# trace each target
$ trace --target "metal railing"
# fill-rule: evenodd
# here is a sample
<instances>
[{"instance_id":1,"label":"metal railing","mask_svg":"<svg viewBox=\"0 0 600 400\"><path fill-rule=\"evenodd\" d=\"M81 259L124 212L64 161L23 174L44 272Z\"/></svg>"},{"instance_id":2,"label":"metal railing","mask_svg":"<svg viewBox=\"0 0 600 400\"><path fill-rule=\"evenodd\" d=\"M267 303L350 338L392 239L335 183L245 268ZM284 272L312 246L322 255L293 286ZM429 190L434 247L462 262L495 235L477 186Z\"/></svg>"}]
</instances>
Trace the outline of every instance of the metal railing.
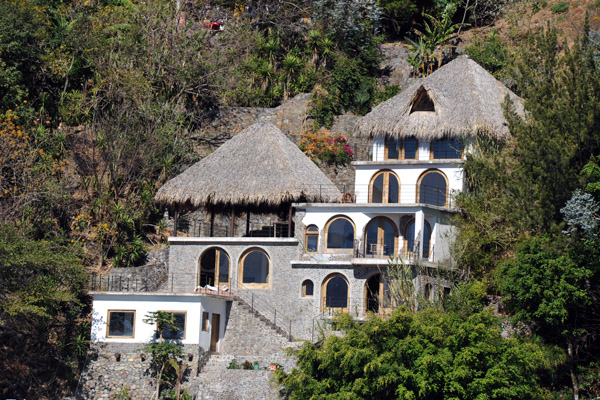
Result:
<instances>
[{"instance_id":1,"label":"metal railing","mask_svg":"<svg viewBox=\"0 0 600 400\"><path fill-rule=\"evenodd\" d=\"M240 219L235 226L235 237L255 237L259 238L266 237L271 237L284 238L289 236L289 226L287 221L282 221L275 218L269 218L262 222L251 221L247 230L245 220ZM178 222L178 231L193 237L232 237L231 232L231 226L230 222L212 222L198 221L192 218L189 221L184 218L180 218Z\"/></svg>"},{"instance_id":2,"label":"metal railing","mask_svg":"<svg viewBox=\"0 0 600 400\"><path fill-rule=\"evenodd\" d=\"M380 188L380 195L375 189L375 195L371 184L366 183L364 184L356 184L348 188L344 187L342 194L347 192L352 194L351 197L336 199L340 203L345 203L349 202L361 204L378 204L382 203L393 204L423 204L448 208L452 208L454 204L453 194L447 188L429 185L405 184L399 184L397 192L390 193L390 187ZM317 184L311 185L309 184L305 187L312 192L329 193L340 188L332 184L330 185ZM324 201L325 196L319 196L320 201ZM384 199L383 191L388 196ZM375 197L376 202L372 201Z\"/></svg>"},{"instance_id":3,"label":"metal railing","mask_svg":"<svg viewBox=\"0 0 600 400\"><path fill-rule=\"evenodd\" d=\"M293 340L292 332L294 319L272 305L270 300L265 298L252 289L247 288L243 283L234 288L236 297L242 300L251 307L251 310L258 313L268 320L283 334L287 337L289 341Z\"/></svg>"}]
</instances>

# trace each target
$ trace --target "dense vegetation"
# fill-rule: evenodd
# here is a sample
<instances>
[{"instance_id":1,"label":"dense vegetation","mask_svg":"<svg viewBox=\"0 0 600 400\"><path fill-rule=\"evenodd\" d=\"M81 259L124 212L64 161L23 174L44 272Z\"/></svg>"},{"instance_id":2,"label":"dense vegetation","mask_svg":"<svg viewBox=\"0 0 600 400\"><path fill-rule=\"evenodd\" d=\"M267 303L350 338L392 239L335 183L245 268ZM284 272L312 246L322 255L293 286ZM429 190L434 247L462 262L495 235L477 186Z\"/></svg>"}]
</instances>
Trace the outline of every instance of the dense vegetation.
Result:
<instances>
[{"instance_id":1,"label":"dense vegetation","mask_svg":"<svg viewBox=\"0 0 600 400\"><path fill-rule=\"evenodd\" d=\"M499 143L483 136L478 138L464 166L468 189L456 199L462 210L456 220L460 233L454 249L460 267L470 283L461 285L445 304L430 305L415 313L399 310L388 320L371 319L365 325L356 325L341 317L337 322L345 334L343 338L332 336L319 345L306 344L298 353L300 368L278 377L290 398L342 398L467 399L555 398L559 397L592 398L600 393L598 346L600 290L600 167L596 157L600 152L600 103L597 97L600 87L600 70L597 63L598 46L597 35L586 27L586 34L571 48L561 49L555 30L549 28L531 35L519 52L512 53L493 35L474 43L469 52L492 72L513 78L515 91L525 100L526 116L514 116L510 103L505 106L513 138ZM480 308L484 293L493 298L499 295L514 328L508 338L501 338L498 330L499 318Z\"/></svg>"},{"instance_id":2,"label":"dense vegetation","mask_svg":"<svg viewBox=\"0 0 600 400\"><path fill-rule=\"evenodd\" d=\"M316 126L328 126L340 112L366 113L375 104L399 91L386 85L380 65L383 40L410 38L416 74L425 74L449 59L440 48L458 31L494 22L506 1L410 0L353 1L310 0L233 2L100 0L1 0L0 5L0 344L0 397L57 398L74 384L86 350L88 302L85 292L86 271L141 263L160 226L160 213L153 201L155 190L182 167L194 161L193 146L219 144L203 132L218 106L274 106L300 92L313 92L311 118ZM306 346L300 353L300 370L281 378L291 398L346 396L356 398L399 396L403 398L540 398L573 392L587 397L600 393L598 349L600 168L596 156L600 156L599 33L588 30L571 49L563 46L552 29L532 34L522 47L508 47L494 31L469 45L466 52L525 99L526 119L509 118L513 139L501 144L481 138L464 166L469 188L458 200L463 211L457 222L461 233L455 249L459 265L472 282L454 294L444 313L434 308L414 314L402 309L386 322L374 318L362 327L341 319L346 338L333 337L319 346ZM499 335L499 318L481 308L485 293L501 296L516 325L535 335L505 339ZM323 148L329 158L351 157L347 144L336 138L339 149ZM226 19L224 32L206 30L203 20Z\"/></svg>"}]
</instances>

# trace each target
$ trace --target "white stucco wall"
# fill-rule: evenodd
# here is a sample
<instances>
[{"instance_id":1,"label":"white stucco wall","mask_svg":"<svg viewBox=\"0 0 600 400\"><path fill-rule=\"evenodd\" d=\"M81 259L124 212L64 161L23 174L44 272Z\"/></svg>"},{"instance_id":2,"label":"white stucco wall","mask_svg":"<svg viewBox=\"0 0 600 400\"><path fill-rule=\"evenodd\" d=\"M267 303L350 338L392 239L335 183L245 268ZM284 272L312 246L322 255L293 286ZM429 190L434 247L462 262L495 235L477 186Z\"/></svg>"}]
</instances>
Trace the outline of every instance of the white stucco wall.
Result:
<instances>
[{"instance_id":1,"label":"white stucco wall","mask_svg":"<svg viewBox=\"0 0 600 400\"><path fill-rule=\"evenodd\" d=\"M198 344L207 349L210 345L210 334L212 330L212 325L207 332L201 330L201 320L203 312L209 312L209 325L211 322L213 313L220 314L219 338L223 337L226 320L226 300L194 294L182 295L132 293L94 293L91 338L93 342L147 343L154 337L155 326L143 322L149 312L156 311L167 311L186 312L186 319L185 338L181 340L181 344ZM107 338L107 320L109 311L135 311L134 338Z\"/></svg>"},{"instance_id":2,"label":"white stucco wall","mask_svg":"<svg viewBox=\"0 0 600 400\"><path fill-rule=\"evenodd\" d=\"M397 175L400 181L400 204L415 204L417 197L417 184L422 174L429 170L437 170L444 174L448 181L449 191L449 195L456 191L461 191L463 188L463 174L462 165L452 161L429 160L425 161L395 161L377 162L358 162L354 163L356 169L355 182L355 198L356 203L368 203L369 187L371 180L376 173L382 170L391 170Z\"/></svg>"},{"instance_id":3,"label":"white stucco wall","mask_svg":"<svg viewBox=\"0 0 600 400\"><path fill-rule=\"evenodd\" d=\"M449 251L449 243L452 239L450 221L446 211L418 206L408 206L385 204L371 204L367 205L353 204L309 204L300 206L307 212L301 222L306 226L315 224L319 230L319 254L324 254L324 230L326 225L333 217L341 215L348 217L356 225L355 237L359 242L359 247L363 244L367 225L373 218L381 216L389 218L396 226L399 232L398 255L402 255L404 243L402 217L415 217L422 213L424 220L428 222L432 229L431 242L432 251L429 260L434 262L447 260L450 256Z\"/></svg>"}]
</instances>

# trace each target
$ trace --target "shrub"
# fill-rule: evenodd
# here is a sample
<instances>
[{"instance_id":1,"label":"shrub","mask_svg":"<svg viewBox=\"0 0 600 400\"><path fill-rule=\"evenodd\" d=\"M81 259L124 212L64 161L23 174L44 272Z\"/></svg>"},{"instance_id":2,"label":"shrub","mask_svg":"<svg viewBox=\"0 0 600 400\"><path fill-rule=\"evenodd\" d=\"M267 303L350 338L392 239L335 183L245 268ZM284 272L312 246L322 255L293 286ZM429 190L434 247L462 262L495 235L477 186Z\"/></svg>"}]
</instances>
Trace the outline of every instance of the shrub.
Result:
<instances>
[{"instance_id":1,"label":"shrub","mask_svg":"<svg viewBox=\"0 0 600 400\"><path fill-rule=\"evenodd\" d=\"M569 5L568 3L564 1L560 1L560 2L551 6L550 9L552 12L557 14L559 13L563 13L567 11L569 7Z\"/></svg>"},{"instance_id":2,"label":"shrub","mask_svg":"<svg viewBox=\"0 0 600 400\"><path fill-rule=\"evenodd\" d=\"M340 164L345 165L352 161L353 157L353 153L344 135L334 136L326 130L305 134L302 139L299 146L304 153L316 162L320 160L330 164Z\"/></svg>"}]
</instances>

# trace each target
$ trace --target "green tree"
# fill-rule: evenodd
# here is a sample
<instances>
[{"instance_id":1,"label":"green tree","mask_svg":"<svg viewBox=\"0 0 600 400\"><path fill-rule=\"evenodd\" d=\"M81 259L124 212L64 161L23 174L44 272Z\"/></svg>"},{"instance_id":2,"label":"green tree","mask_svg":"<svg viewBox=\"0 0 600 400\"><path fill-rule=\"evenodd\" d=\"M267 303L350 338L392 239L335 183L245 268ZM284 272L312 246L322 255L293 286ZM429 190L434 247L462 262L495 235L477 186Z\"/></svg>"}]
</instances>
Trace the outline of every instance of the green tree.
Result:
<instances>
[{"instance_id":1,"label":"green tree","mask_svg":"<svg viewBox=\"0 0 600 400\"><path fill-rule=\"evenodd\" d=\"M157 341L153 340L144 347L142 351L149 353L152 357L151 364L152 373L156 378L156 390L153 397L157 400L162 392L169 388L174 388L175 399L179 400L181 392L180 385L188 365L182 362L183 354L181 343L166 340L163 336L165 331L177 332L179 330L175 323L175 317L173 313L161 311L155 311L147 314L143 320L144 323L151 324L156 324L156 334ZM164 388L160 388L164 383Z\"/></svg>"},{"instance_id":2,"label":"green tree","mask_svg":"<svg viewBox=\"0 0 600 400\"><path fill-rule=\"evenodd\" d=\"M505 263L498 273L500 290L506 295L504 301L519 321L534 321L536 330L550 343L561 345L568 357L568 368L575 400L580 394L578 367L586 365L593 360L600 349L595 338L600 330L600 323L596 317L600 311L600 291L597 284L600 280L600 242L596 240L583 239L566 248L547 237L535 237L521 244L515 259ZM598 393L586 393L591 396Z\"/></svg>"},{"instance_id":3,"label":"green tree","mask_svg":"<svg viewBox=\"0 0 600 400\"><path fill-rule=\"evenodd\" d=\"M298 367L288 374L278 370L278 381L284 385L283 393L291 399L387 399L391 398L414 399L544 399L546 393L540 388L537 379L537 370L545 365L545 356L541 346L521 338L502 339L499 320L488 311L478 312L464 319L452 313L445 313L431 309L416 313L399 309L387 321L373 316L362 324L352 321L348 315L342 314L336 322L345 335L341 337L331 336L321 345L307 343L297 352Z\"/></svg>"},{"instance_id":4,"label":"green tree","mask_svg":"<svg viewBox=\"0 0 600 400\"><path fill-rule=\"evenodd\" d=\"M85 325L80 325L80 318L89 311L89 300L86 293L86 274L77 250L64 245L60 240L34 240L13 226L0 225L0 340L3 344L0 348L0 393L7 397L28 398L56 398L73 383L82 355L87 347L85 338L90 334Z\"/></svg>"}]
</instances>

